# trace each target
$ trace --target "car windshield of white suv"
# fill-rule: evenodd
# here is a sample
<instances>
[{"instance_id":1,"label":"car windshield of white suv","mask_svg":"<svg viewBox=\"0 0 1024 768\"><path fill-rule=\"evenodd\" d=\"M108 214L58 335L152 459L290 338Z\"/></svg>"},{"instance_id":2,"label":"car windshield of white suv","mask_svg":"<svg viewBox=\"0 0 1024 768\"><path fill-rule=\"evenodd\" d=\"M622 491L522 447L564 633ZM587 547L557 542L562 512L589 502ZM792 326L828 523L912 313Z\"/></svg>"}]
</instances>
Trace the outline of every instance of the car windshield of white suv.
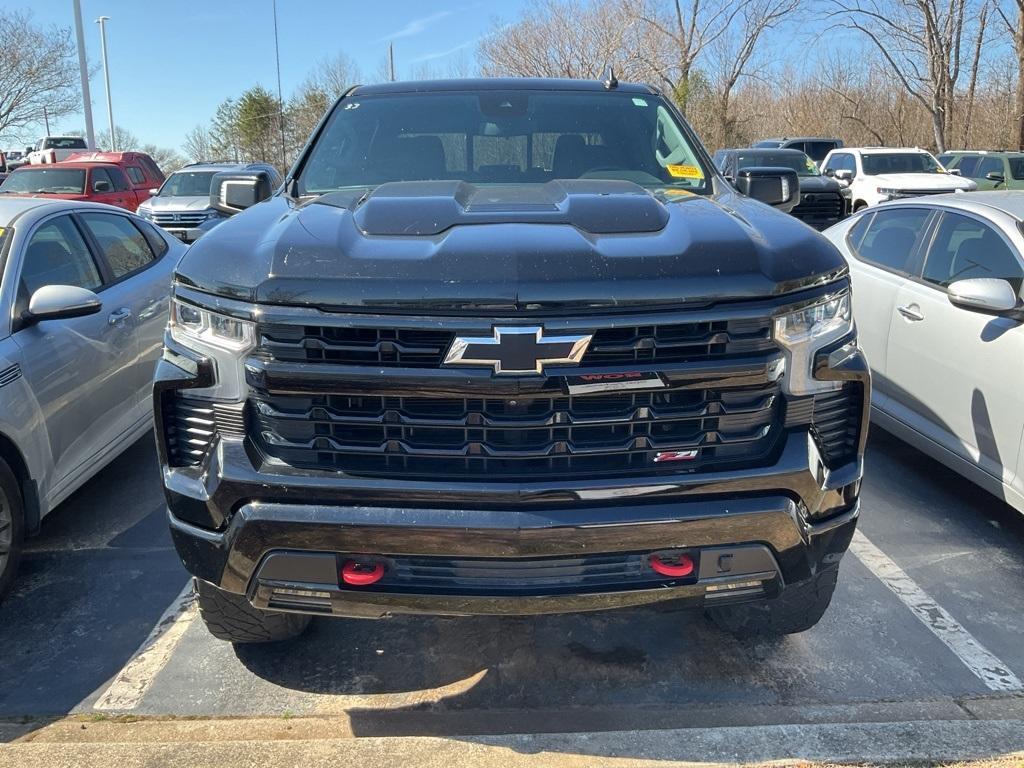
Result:
<instances>
[{"instance_id":1,"label":"car windshield of white suv","mask_svg":"<svg viewBox=\"0 0 1024 768\"><path fill-rule=\"evenodd\" d=\"M73 169L50 167L35 167L33 168L22 168L12 173L0 186L0 193L40 193L63 194L83 194L85 187L85 171L81 169Z\"/></svg>"},{"instance_id":2,"label":"car windshield of white suv","mask_svg":"<svg viewBox=\"0 0 1024 768\"><path fill-rule=\"evenodd\" d=\"M328 120L298 179L300 194L313 195L344 188L367 187L398 181L459 180L477 184L536 184L558 179L623 179L647 187L672 187L705 192L709 173L690 139L690 135L661 97L645 93L541 91L520 90L355 96L344 99Z\"/></svg>"},{"instance_id":3,"label":"car windshield of white suv","mask_svg":"<svg viewBox=\"0 0 1024 768\"><path fill-rule=\"evenodd\" d=\"M779 167L792 169L800 176L806 177L820 175L817 165L806 154L788 151L777 153L771 153L763 152L747 154L737 153L737 169L752 167Z\"/></svg>"},{"instance_id":4,"label":"car windshield of white suv","mask_svg":"<svg viewBox=\"0 0 1024 768\"><path fill-rule=\"evenodd\" d=\"M171 175L159 191L159 197L186 197L206 196L210 194L211 181L216 172L186 172L182 171Z\"/></svg>"},{"instance_id":5,"label":"car windshield of white suv","mask_svg":"<svg viewBox=\"0 0 1024 768\"><path fill-rule=\"evenodd\" d=\"M862 163L865 175L875 175L905 173L943 173L943 169L931 155L923 152L901 152L899 153L867 153L862 155Z\"/></svg>"}]
</instances>

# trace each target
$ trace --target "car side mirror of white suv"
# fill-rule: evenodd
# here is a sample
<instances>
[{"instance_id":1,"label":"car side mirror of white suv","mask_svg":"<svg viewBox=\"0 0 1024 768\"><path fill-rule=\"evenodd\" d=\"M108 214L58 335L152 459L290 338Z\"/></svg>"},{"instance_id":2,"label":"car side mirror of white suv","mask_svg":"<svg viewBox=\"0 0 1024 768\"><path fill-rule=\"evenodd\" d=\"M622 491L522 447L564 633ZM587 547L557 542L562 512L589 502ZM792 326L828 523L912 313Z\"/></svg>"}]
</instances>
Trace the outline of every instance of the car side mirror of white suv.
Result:
<instances>
[{"instance_id":1,"label":"car side mirror of white suv","mask_svg":"<svg viewBox=\"0 0 1024 768\"><path fill-rule=\"evenodd\" d=\"M1015 291L1007 280L992 278L971 278L954 281L947 288L949 301L956 306L973 311L1001 315L1018 312L1019 300Z\"/></svg>"}]
</instances>

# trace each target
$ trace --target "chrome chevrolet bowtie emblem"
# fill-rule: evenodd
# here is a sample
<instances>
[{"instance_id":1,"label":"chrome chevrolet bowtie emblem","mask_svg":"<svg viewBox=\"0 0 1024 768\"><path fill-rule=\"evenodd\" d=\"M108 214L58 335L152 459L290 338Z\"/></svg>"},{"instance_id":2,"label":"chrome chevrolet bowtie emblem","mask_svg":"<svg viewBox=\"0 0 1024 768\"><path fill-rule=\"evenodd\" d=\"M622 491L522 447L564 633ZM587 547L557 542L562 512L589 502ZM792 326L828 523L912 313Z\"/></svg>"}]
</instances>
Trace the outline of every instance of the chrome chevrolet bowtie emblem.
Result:
<instances>
[{"instance_id":1,"label":"chrome chevrolet bowtie emblem","mask_svg":"<svg viewBox=\"0 0 1024 768\"><path fill-rule=\"evenodd\" d=\"M592 338L590 334L545 337L542 327L494 327L492 337L456 337L452 344L444 361L445 365L491 366L496 374L541 374L545 365L564 365L579 364Z\"/></svg>"}]
</instances>

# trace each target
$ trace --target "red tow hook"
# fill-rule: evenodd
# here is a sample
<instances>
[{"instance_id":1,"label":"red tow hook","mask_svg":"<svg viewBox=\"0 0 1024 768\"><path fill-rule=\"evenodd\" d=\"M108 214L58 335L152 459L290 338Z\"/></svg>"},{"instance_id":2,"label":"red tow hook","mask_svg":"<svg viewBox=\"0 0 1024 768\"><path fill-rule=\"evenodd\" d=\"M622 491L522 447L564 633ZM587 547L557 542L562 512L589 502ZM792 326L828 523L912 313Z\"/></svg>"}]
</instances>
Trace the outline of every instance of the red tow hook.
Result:
<instances>
[{"instance_id":1,"label":"red tow hook","mask_svg":"<svg viewBox=\"0 0 1024 768\"><path fill-rule=\"evenodd\" d=\"M364 586L371 585L377 582L384 576L385 570L383 563L379 562L360 562L353 560L349 560L344 563L341 573L342 582L352 586Z\"/></svg>"},{"instance_id":2,"label":"red tow hook","mask_svg":"<svg viewBox=\"0 0 1024 768\"><path fill-rule=\"evenodd\" d=\"M652 554L649 559L649 565L655 572L668 577L686 577L693 573L695 565L693 560L689 555L680 553L679 555L664 555Z\"/></svg>"}]
</instances>

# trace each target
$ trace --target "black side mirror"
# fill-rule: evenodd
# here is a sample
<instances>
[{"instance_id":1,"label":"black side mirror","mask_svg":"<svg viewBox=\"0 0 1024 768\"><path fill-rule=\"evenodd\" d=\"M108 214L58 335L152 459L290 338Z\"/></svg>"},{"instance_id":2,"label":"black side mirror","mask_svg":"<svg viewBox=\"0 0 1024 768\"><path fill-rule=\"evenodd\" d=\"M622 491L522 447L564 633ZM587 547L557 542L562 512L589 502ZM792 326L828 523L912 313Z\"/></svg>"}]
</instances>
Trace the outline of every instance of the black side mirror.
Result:
<instances>
[{"instance_id":1,"label":"black side mirror","mask_svg":"<svg viewBox=\"0 0 1024 768\"><path fill-rule=\"evenodd\" d=\"M106 193L111 191L112 187L111 182L102 180L94 182L93 187L93 191L97 193Z\"/></svg>"},{"instance_id":2,"label":"black side mirror","mask_svg":"<svg viewBox=\"0 0 1024 768\"><path fill-rule=\"evenodd\" d=\"M210 198L210 207L226 215L233 215L269 198L273 192L269 172L261 170L248 172L225 172L214 175L211 185Z\"/></svg>"},{"instance_id":3,"label":"black side mirror","mask_svg":"<svg viewBox=\"0 0 1024 768\"><path fill-rule=\"evenodd\" d=\"M988 172L985 177L988 180L999 183L1004 182L1005 178L1003 174L998 172Z\"/></svg>"},{"instance_id":4,"label":"black side mirror","mask_svg":"<svg viewBox=\"0 0 1024 768\"><path fill-rule=\"evenodd\" d=\"M800 203L799 178L795 170L782 167L749 167L738 170L735 186L740 193L788 213Z\"/></svg>"}]
</instances>

